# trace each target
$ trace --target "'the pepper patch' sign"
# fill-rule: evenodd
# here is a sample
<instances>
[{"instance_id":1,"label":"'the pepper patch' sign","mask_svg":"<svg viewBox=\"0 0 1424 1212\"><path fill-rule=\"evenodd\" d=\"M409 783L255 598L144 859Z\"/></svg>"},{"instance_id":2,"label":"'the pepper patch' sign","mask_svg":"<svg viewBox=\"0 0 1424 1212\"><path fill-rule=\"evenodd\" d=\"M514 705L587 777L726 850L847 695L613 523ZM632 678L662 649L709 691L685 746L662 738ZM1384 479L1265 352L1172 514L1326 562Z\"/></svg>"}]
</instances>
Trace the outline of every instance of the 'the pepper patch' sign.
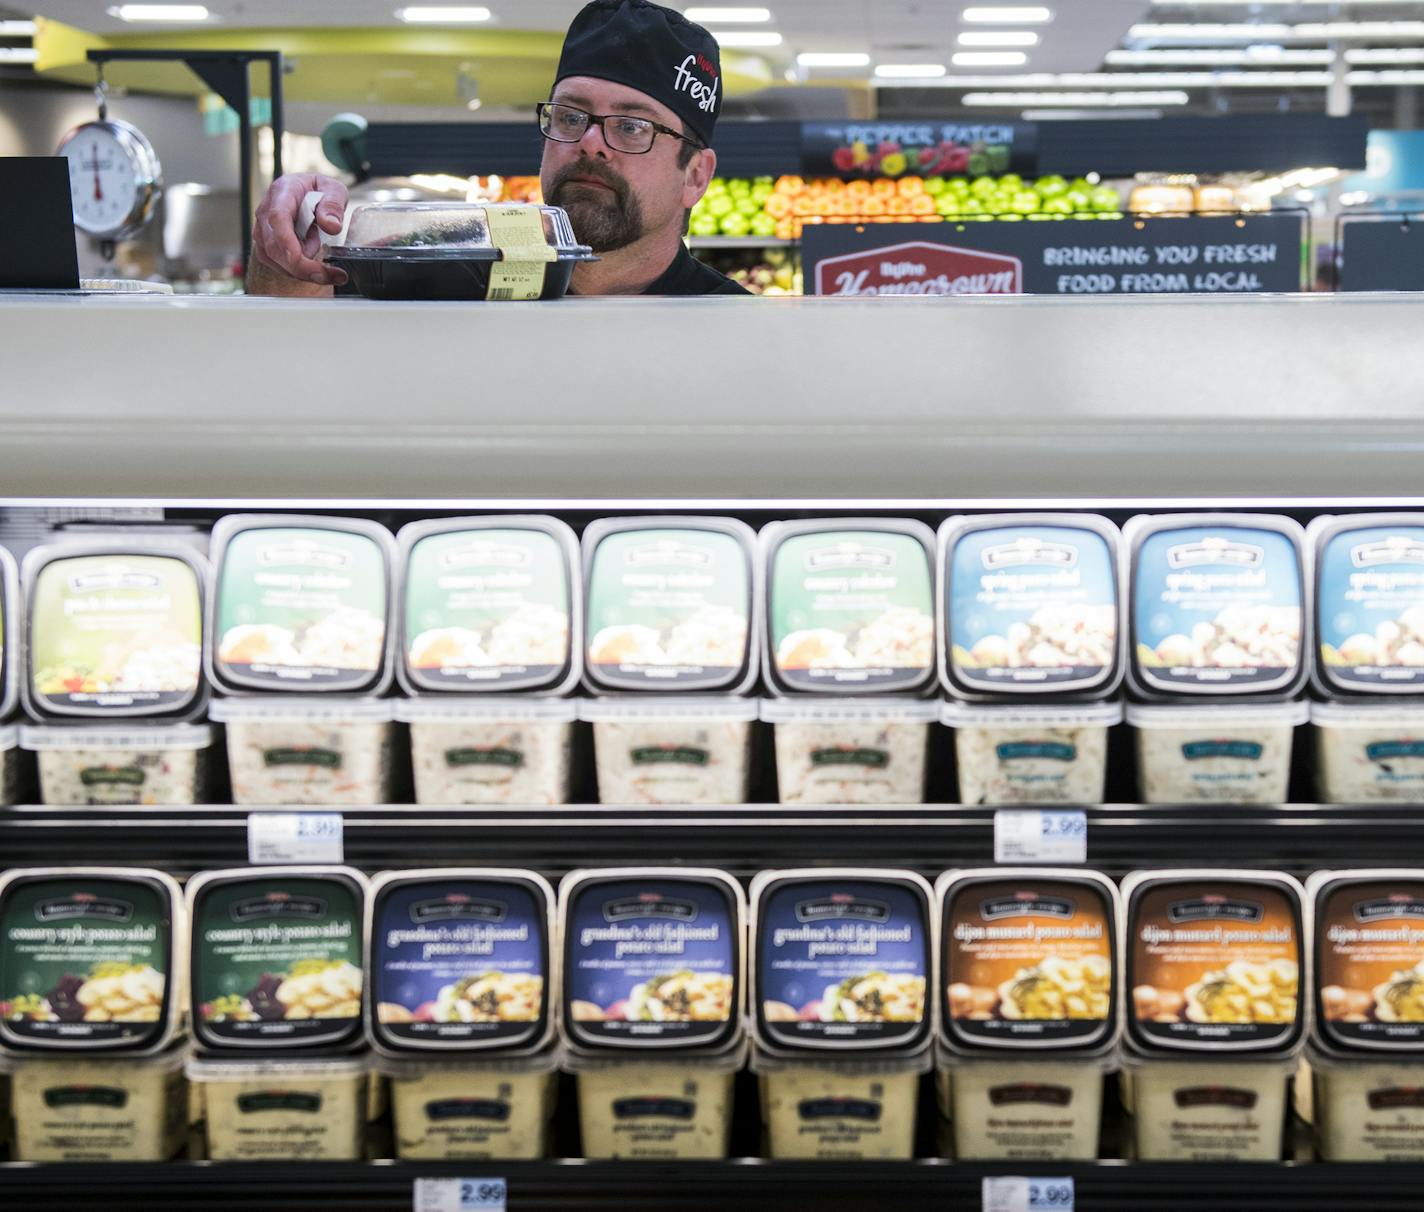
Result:
<instances>
[{"instance_id":1,"label":"'the pepper patch' sign","mask_svg":"<svg viewBox=\"0 0 1424 1212\"><path fill-rule=\"evenodd\" d=\"M996 123L915 122L873 123L805 123L802 128L802 169L809 175L834 175L851 178L1001 174L1012 170L1032 171L1037 129L1031 124L1008 122Z\"/></svg>"}]
</instances>

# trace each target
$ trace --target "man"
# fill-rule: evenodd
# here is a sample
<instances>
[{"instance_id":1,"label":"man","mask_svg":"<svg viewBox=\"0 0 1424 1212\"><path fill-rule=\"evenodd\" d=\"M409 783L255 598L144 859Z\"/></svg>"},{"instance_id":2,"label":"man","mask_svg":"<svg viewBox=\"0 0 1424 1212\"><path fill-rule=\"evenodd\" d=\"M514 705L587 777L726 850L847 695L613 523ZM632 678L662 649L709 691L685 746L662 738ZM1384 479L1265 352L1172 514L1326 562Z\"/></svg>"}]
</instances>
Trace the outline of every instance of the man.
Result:
<instances>
[{"instance_id":1,"label":"man","mask_svg":"<svg viewBox=\"0 0 1424 1212\"><path fill-rule=\"evenodd\" d=\"M539 125L544 138L541 179L545 200L566 210L579 241L592 247L601 260L575 266L571 292L593 295L669 295L748 294L743 288L691 256L682 241L689 211L704 194L718 163L710 144L723 97L718 43L707 31L676 12L644 0L592 0L575 19L567 34L551 99L539 107ZM295 226L304 196L314 190L326 195L316 208L316 223L330 235L341 230L348 192L340 182L318 175L293 173L274 182L256 213L248 290L255 295L322 296L345 284L345 273L316 259L321 245L318 231L298 232Z\"/></svg>"}]
</instances>

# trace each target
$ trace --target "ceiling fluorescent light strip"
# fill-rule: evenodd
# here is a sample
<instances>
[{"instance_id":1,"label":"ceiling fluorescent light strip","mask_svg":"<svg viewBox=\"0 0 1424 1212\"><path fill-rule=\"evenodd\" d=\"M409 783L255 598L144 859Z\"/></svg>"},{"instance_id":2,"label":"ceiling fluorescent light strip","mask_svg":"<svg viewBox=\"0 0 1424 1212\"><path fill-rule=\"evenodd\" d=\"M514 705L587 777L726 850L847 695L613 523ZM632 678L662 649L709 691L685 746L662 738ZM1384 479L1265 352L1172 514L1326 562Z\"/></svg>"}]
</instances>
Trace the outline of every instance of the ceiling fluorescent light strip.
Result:
<instances>
[{"instance_id":1,"label":"ceiling fluorescent light strip","mask_svg":"<svg viewBox=\"0 0 1424 1212\"><path fill-rule=\"evenodd\" d=\"M1164 91L1132 93L1088 92L1039 93L1023 92L975 92L963 94L961 102L966 108L1043 108L1067 106L1113 108L1124 106L1136 106L1140 107L1185 105L1189 103L1189 94L1183 91L1165 90Z\"/></svg>"}]
</instances>

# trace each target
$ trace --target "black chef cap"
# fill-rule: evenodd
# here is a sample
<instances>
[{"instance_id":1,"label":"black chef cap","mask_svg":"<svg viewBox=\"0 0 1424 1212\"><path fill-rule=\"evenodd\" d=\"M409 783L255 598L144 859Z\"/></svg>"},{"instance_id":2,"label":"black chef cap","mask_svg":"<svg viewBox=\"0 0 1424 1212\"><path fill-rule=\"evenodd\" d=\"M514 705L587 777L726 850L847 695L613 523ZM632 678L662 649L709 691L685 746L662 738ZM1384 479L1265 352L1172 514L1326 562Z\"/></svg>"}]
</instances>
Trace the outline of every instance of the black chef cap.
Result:
<instances>
[{"instance_id":1,"label":"black chef cap","mask_svg":"<svg viewBox=\"0 0 1424 1212\"><path fill-rule=\"evenodd\" d=\"M555 83L570 77L591 77L624 85L650 96L676 113L682 120L687 133L709 147L723 98L718 42L707 30L693 23L677 12L645 0L593 0L576 16L566 36Z\"/></svg>"}]
</instances>

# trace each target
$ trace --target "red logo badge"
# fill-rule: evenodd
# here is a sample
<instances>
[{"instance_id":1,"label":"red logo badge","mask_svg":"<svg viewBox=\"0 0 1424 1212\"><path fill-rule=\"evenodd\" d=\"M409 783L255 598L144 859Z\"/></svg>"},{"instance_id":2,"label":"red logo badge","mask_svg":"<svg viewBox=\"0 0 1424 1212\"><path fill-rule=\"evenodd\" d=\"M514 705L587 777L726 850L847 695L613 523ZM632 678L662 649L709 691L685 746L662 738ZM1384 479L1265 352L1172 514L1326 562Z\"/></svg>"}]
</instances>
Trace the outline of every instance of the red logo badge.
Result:
<instances>
[{"instance_id":1,"label":"red logo badge","mask_svg":"<svg viewBox=\"0 0 1424 1212\"><path fill-rule=\"evenodd\" d=\"M825 259L816 264L815 293L819 295L863 296L886 295L969 295L1022 293L1023 271L1021 262L1017 257L921 241L916 241Z\"/></svg>"}]
</instances>

